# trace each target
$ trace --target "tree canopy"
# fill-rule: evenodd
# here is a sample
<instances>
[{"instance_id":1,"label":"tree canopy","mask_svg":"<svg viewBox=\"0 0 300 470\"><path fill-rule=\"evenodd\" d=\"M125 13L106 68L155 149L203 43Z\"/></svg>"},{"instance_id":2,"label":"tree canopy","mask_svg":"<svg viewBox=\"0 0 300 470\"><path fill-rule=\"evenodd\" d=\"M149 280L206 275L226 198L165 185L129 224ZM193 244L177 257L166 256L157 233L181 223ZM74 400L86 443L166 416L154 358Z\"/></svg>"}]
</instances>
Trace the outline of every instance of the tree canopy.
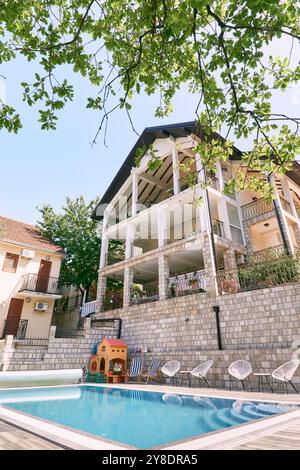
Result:
<instances>
[{"instance_id":1,"label":"tree canopy","mask_svg":"<svg viewBox=\"0 0 300 470\"><path fill-rule=\"evenodd\" d=\"M38 68L31 83L23 82L24 100L31 106L37 104L39 108L41 128L55 130L59 111L74 97L73 85L63 78L63 66L72 64L74 72L86 77L95 87L95 92L88 98L87 107L99 112L99 128L95 138L105 129L110 115L116 108L123 108L132 123L130 110L133 96L141 93L158 94L159 102L154 114L163 118L170 113L175 93L184 85L188 85L190 92L195 94L195 112L207 136L196 148L205 161L213 166L217 158L226 158L232 151L231 145L209 138L214 130L221 133L230 141L236 142L240 138L252 137L253 147L243 155L245 168L254 168L271 174L275 172L285 173L299 151L299 116L282 114L282 109L272 109L271 103L272 93L277 90L284 92L299 81L300 67L295 57L299 56L300 23L299 18L300 4L294 0L106 0L0 0L0 63L10 61L21 55ZM16 133L21 126L21 116L7 103L2 103L0 114L0 125ZM244 178L242 174L236 180L235 185L260 185L258 181ZM280 49L287 50L286 56L281 56ZM275 56L271 54L275 47L279 50Z\"/></svg>"},{"instance_id":2,"label":"tree canopy","mask_svg":"<svg viewBox=\"0 0 300 470\"><path fill-rule=\"evenodd\" d=\"M62 283L66 286L74 285L82 292L85 290L89 291L92 284L97 281L98 273L101 243L100 232L98 228L99 223L91 218L92 213L99 201L98 198L87 203L81 195L74 200L67 198L66 203L61 213L56 213L50 205L45 205L39 210L43 218L38 223L38 227L44 237L55 243L64 249L66 256L62 264L60 276ZM123 248L120 242L111 240L109 248L109 255L112 259L119 254ZM113 287L113 285L109 285L108 288Z\"/></svg>"}]
</instances>

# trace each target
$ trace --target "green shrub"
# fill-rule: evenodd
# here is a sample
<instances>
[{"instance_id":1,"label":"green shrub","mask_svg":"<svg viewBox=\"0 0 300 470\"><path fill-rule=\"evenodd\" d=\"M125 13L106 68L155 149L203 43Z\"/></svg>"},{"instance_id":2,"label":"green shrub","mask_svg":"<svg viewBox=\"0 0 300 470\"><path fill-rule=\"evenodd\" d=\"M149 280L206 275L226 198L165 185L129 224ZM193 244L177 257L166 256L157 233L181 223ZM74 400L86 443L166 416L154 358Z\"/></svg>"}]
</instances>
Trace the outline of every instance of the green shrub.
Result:
<instances>
[{"instance_id":1,"label":"green shrub","mask_svg":"<svg viewBox=\"0 0 300 470\"><path fill-rule=\"evenodd\" d=\"M248 267L240 268L239 273L239 280L241 289L253 289L263 287L267 287L285 284L287 283L298 282L300 275L299 262L298 258L288 255L283 255L275 259L263 261Z\"/></svg>"}]
</instances>

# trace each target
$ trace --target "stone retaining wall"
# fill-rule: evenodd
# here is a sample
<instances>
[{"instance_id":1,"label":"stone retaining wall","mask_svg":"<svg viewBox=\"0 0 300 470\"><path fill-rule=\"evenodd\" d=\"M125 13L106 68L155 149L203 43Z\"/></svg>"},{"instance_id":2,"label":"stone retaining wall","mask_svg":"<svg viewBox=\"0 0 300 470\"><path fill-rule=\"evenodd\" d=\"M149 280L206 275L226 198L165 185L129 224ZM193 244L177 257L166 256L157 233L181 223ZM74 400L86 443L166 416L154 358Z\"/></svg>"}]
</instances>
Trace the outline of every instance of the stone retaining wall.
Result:
<instances>
[{"instance_id":1,"label":"stone retaining wall","mask_svg":"<svg viewBox=\"0 0 300 470\"><path fill-rule=\"evenodd\" d=\"M91 350L93 346L102 336L111 337L115 337L115 332L114 328L108 328L86 329L84 335L73 338L55 338L55 333L56 327L52 326L50 332L48 345L44 347L37 347L23 346L19 342L17 346L12 336L7 336L4 352L0 361L0 370L12 371L25 370L45 370L71 368L81 368L87 365L91 354Z\"/></svg>"},{"instance_id":2,"label":"stone retaining wall","mask_svg":"<svg viewBox=\"0 0 300 470\"><path fill-rule=\"evenodd\" d=\"M170 359L178 359L182 364L182 369L190 369L206 359L214 359L214 367L210 379L215 386L224 386L228 380L228 365L236 359L245 359L251 362L255 371L262 372L270 372L283 363L300 354L300 325L300 283L221 296L203 293L149 303L96 314L93 318L122 318L122 338L128 343L130 351L147 347L152 352L147 355L148 363L153 356L160 358L162 363ZM87 364L93 344L102 336L116 337L116 330L108 328L91 329L87 319L84 336L76 338L55 338L55 327L51 327L49 342L47 348L31 350L15 348L12 337L7 337L5 347L2 351L2 370L11 370L78 368ZM223 350L219 351L214 306L219 306L220 327ZM300 369L297 374L296 381L300 382Z\"/></svg>"}]
</instances>

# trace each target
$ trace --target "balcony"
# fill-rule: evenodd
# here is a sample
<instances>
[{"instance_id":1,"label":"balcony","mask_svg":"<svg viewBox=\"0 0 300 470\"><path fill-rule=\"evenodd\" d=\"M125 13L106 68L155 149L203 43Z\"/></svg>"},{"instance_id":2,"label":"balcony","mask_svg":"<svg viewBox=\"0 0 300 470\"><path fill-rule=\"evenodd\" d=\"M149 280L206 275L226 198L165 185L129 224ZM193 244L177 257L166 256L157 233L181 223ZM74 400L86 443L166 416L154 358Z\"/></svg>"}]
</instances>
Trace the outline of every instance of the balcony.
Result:
<instances>
[{"instance_id":1,"label":"balcony","mask_svg":"<svg viewBox=\"0 0 300 470\"><path fill-rule=\"evenodd\" d=\"M159 293L158 284L154 285L148 286L142 288L136 287L131 289L131 296L130 303L131 305L135 305L152 302L159 300Z\"/></svg>"},{"instance_id":2,"label":"balcony","mask_svg":"<svg viewBox=\"0 0 300 470\"><path fill-rule=\"evenodd\" d=\"M205 292L206 285L205 278L205 270L200 270L202 271L192 272L188 273L169 278L169 297L171 298L189 295L198 293Z\"/></svg>"},{"instance_id":3,"label":"balcony","mask_svg":"<svg viewBox=\"0 0 300 470\"><path fill-rule=\"evenodd\" d=\"M243 220L247 221L265 214L269 213L273 211L273 207L272 203L267 201L263 198L259 199L242 206Z\"/></svg>"},{"instance_id":4,"label":"balcony","mask_svg":"<svg viewBox=\"0 0 300 470\"><path fill-rule=\"evenodd\" d=\"M19 288L18 293L33 293L39 295L48 295L60 297L62 292L61 286L58 278L41 276L38 274L27 274L22 277Z\"/></svg>"},{"instance_id":5,"label":"balcony","mask_svg":"<svg viewBox=\"0 0 300 470\"><path fill-rule=\"evenodd\" d=\"M96 313L97 307L97 301L92 301L85 303L81 306L80 311L81 317L84 318L92 314Z\"/></svg>"}]
</instances>

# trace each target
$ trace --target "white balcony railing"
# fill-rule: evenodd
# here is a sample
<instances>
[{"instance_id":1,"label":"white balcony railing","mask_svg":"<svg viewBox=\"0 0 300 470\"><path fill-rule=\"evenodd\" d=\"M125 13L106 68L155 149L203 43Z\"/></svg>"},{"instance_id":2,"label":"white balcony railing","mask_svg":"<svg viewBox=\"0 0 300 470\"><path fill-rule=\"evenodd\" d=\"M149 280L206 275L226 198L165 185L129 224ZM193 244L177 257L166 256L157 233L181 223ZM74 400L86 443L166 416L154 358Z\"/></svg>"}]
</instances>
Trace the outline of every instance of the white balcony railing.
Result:
<instances>
[{"instance_id":1,"label":"white balcony railing","mask_svg":"<svg viewBox=\"0 0 300 470\"><path fill-rule=\"evenodd\" d=\"M84 304L83 305L80 310L82 319L83 318L87 316L96 312L98 304L97 301L92 301Z\"/></svg>"}]
</instances>

